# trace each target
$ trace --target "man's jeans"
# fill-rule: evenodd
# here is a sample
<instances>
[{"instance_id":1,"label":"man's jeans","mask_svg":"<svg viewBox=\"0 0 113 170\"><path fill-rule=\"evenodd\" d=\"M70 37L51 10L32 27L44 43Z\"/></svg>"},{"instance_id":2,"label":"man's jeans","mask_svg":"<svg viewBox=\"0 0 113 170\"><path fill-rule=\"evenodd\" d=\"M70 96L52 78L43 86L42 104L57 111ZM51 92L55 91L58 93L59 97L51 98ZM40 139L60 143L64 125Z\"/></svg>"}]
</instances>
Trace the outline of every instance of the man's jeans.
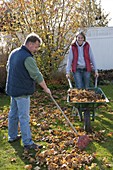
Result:
<instances>
[{"instance_id":1,"label":"man's jeans","mask_svg":"<svg viewBox=\"0 0 113 170\"><path fill-rule=\"evenodd\" d=\"M33 144L32 138L31 137L31 133L29 123L30 118L29 114L30 108L30 97L28 96L24 97L11 97L11 106L8 117L8 140L13 140L17 137L18 133L18 123L20 123L20 127L22 138L23 144L25 145L29 145Z\"/></svg>"},{"instance_id":2,"label":"man's jeans","mask_svg":"<svg viewBox=\"0 0 113 170\"><path fill-rule=\"evenodd\" d=\"M76 88L81 89L85 89L89 88L90 80L90 72L88 72L84 69L77 69L75 73L73 73L73 75L75 83Z\"/></svg>"}]
</instances>

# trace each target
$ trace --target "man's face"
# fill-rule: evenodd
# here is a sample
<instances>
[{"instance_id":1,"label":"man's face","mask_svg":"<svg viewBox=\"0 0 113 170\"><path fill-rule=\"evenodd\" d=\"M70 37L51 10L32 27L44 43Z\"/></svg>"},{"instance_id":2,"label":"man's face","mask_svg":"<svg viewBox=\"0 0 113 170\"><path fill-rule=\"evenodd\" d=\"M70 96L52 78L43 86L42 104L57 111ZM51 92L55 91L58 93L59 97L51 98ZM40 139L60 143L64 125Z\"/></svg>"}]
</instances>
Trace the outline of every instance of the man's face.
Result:
<instances>
[{"instance_id":1,"label":"man's face","mask_svg":"<svg viewBox=\"0 0 113 170\"><path fill-rule=\"evenodd\" d=\"M27 47L31 53L35 53L38 49L40 45L39 41L34 42L36 43L32 42L29 42L27 46Z\"/></svg>"}]
</instances>

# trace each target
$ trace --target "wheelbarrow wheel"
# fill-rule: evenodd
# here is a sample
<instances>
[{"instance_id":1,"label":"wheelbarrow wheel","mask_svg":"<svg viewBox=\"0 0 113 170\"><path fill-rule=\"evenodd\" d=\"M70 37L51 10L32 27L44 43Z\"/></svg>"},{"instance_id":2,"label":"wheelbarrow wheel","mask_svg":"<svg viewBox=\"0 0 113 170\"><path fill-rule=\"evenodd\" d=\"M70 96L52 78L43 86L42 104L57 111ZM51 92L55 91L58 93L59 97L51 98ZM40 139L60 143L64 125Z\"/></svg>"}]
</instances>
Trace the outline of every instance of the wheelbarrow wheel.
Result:
<instances>
[{"instance_id":1,"label":"wheelbarrow wheel","mask_svg":"<svg viewBox=\"0 0 113 170\"><path fill-rule=\"evenodd\" d=\"M91 111L88 110L84 111L84 130L87 132L91 132L92 131L91 126L90 116L90 112Z\"/></svg>"}]
</instances>

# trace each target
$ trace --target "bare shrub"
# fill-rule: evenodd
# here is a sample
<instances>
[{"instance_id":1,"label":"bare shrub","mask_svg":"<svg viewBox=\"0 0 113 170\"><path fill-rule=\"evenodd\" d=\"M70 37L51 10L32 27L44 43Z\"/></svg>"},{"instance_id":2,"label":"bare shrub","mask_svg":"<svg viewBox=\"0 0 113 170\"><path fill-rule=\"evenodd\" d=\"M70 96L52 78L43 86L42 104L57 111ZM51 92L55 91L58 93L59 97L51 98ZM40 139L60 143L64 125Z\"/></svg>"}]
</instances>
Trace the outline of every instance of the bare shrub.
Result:
<instances>
[{"instance_id":1,"label":"bare shrub","mask_svg":"<svg viewBox=\"0 0 113 170\"><path fill-rule=\"evenodd\" d=\"M8 56L8 54L1 54L0 57L0 88L3 89L5 88L6 76L6 64Z\"/></svg>"}]
</instances>

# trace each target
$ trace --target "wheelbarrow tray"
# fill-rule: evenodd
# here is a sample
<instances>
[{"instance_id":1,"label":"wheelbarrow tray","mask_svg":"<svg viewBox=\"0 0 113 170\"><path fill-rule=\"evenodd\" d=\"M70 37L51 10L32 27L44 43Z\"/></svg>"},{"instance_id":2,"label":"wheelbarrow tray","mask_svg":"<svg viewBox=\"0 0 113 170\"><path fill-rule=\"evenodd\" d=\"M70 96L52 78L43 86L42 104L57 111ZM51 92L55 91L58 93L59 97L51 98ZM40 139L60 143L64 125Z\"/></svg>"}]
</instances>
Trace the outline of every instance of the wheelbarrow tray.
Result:
<instances>
[{"instance_id":1,"label":"wheelbarrow tray","mask_svg":"<svg viewBox=\"0 0 113 170\"><path fill-rule=\"evenodd\" d=\"M88 132L92 131L91 129L90 114L92 111L93 113L93 119L95 114L95 109L102 105L104 105L104 104L109 102L108 98L106 96L102 90L101 88L97 87L95 88L88 88L88 90L92 90L96 92L95 93L99 94L103 97L101 98L104 99L102 102L98 101L96 102L92 101L88 102L90 101L84 102L73 102L75 101L71 102L70 99L69 93L67 96L67 102L72 105L74 105L77 109L78 107L80 113L79 114L80 119L82 120L82 112L84 112L84 128L86 132Z\"/></svg>"},{"instance_id":2,"label":"wheelbarrow tray","mask_svg":"<svg viewBox=\"0 0 113 170\"><path fill-rule=\"evenodd\" d=\"M68 102L78 105L82 104L83 107L86 107L86 105L94 105L95 103L95 107L99 107L98 106L107 102L109 102L109 101L105 94L102 90L103 89L97 87L95 88L88 88L88 90L96 91L94 92L98 94L99 94L103 97L101 98L105 100L101 102L96 101L98 102L91 101L89 102L90 101L84 102L73 102L75 101L71 102L70 100L70 97L68 93L67 98L67 102Z\"/></svg>"}]
</instances>

